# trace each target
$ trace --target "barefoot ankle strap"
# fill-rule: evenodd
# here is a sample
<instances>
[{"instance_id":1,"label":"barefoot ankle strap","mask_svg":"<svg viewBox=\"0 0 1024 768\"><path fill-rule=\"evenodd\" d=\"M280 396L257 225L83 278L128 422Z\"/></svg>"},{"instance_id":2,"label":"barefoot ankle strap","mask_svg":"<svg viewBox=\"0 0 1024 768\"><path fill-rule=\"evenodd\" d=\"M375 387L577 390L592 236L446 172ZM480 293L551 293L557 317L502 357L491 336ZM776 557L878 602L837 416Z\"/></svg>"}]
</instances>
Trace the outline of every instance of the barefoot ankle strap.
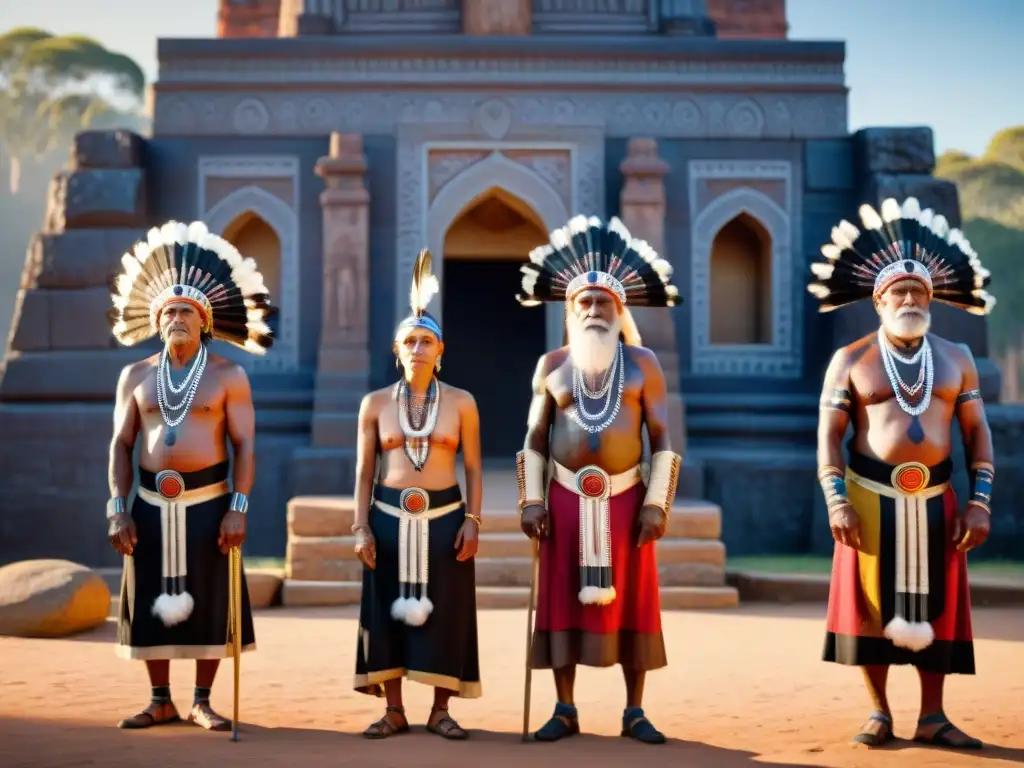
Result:
<instances>
[{"instance_id":1,"label":"barefoot ankle strap","mask_svg":"<svg viewBox=\"0 0 1024 768\"><path fill-rule=\"evenodd\" d=\"M160 705L169 704L171 700L170 685L163 685L161 686L152 686L152 703Z\"/></svg>"}]
</instances>

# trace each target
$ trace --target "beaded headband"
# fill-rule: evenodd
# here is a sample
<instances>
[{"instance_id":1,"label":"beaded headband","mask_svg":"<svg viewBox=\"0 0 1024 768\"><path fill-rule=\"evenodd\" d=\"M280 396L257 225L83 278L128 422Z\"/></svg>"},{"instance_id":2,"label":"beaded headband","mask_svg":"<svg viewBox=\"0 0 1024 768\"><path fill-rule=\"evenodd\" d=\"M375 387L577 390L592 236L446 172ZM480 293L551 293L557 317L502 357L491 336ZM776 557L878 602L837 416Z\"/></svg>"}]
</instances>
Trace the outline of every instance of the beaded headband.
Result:
<instances>
[{"instance_id":1,"label":"beaded headband","mask_svg":"<svg viewBox=\"0 0 1024 768\"><path fill-rule=\"evenodd\" d=\"M920 262L912 259L906 259L889 264L879 271L874 283L873 294L877 297L893 284L905 279L913 279L923 283L931 296L933 287L931 275L927 267Z\"/></svg>"},{"instance_id":2,"label":"beaded headband","mask_svg":"<svg viewBox=\"0 0 1024 768\"><path fill-rule=\"evenodd\" d=\"M607 272L597 271L589 271L578 275L569 282L566 291L566 301L571 302L582 291L590 289L600 289L612 293L622 305L626 305L626 293L620 281Z\"/></svg>"},{"instance_id":3,"label":"beaded headband","mask_svg":"<svg viewBox=\"0 0 1024 768\"><path fill-rule=\"evenodd\" d=\"M161 291L151 303L150 311L151 321L154 331L159 331L159 321L162 311L171 304L178 303L188 303L195 307L201 314L203 323L202 328L203 333L211 333L213 325L213 309L209 299L203 292L192 286L177 284L168 287Z\"/></svg>"}]
</instances>

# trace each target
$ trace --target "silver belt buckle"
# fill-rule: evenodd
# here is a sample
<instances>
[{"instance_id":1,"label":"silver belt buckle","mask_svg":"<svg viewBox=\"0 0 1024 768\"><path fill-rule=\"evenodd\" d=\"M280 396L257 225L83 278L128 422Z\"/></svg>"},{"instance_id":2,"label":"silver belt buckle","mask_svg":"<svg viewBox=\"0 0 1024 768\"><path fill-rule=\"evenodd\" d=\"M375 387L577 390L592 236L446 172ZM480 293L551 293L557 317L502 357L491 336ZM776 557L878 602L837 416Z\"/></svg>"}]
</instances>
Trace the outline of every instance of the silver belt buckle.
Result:
<instances>
[{"instance_id":1,"label":"silver belt buckle","mask_svg":"<svg viewBox=\"0 0 1024 768\"><path fill-rule=\"evenodd\" d=\"M164 470L156 474L155 479L156 490L163 498L172 501L180 497L185 492L185 483L182 475L174 470Z\"/></svg>"},{"instance_id":2,"label":"silver belt buckle","mask_svg":"<svg viewBox=\"0 0 1024 768\"><path fill-rule=\"evenodd\" d=\"M430 500L428 492L420 488L412 487L402 491L400 498L400 507L403 512L412 516L417 516L427 511L430 507Z\"/></svg>"}]
</instances>

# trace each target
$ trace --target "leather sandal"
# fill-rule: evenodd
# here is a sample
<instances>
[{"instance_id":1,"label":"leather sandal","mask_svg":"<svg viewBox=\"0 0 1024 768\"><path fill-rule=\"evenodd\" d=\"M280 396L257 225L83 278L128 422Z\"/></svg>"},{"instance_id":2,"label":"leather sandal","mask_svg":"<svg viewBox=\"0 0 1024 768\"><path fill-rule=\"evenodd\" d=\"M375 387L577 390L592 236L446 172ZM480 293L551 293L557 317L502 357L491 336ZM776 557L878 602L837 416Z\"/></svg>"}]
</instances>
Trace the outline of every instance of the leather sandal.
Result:
<instances>
[{"instance_id":1,"label":"leather sandal","mask_svg":"<svg viewBox=\"0 0 1024 768\"><path fill-rule=\"evenodd\" d=\"M877 747L895 739L893 732L893 722L891 716L881 711L875 711L870 715L868 720L862 728L861 732L855 735L852 740L855 743L863 744L870 747ZM866 730L867 725L872 722L877 722L883 725L880 732L875 732Z\"/></svg>"},{"instance_id":2,"label":"leather sandal","mask_svg":"<svg viewBox=\"0 0 1024 768\"><path fill-rule=\"evenodd\" d=\"M970 749L974 750L983 748L983 742L978 739L969 736L951 723L946 715L940 711L921 718L918 722L919 731L914 737L914 742L956 749ZM942 725L929 736L920 735L920 726ZM953 732L961 734L962 739L948 738Z\"/></svg>"},{"instance_id":3,"label":"leather sandal","mask_svg":"<svg viewBox=\"0 0 1024 768\"><path fill-rule=\"evenodd\" d=\"M451 740L463 740L468 738L468 733L453 719L447 714L448 708L432 707L426 730ZM445 713L437 722L431 723L435 714L439 712Z\"/></svg>"},{"instance_id":4,"label":"leather sandal","mask_svg":"<svg viewBox=\"0 0 1024 768\"><path fill-rule=\"evenodd\" d=\"M148 708L131 717L123 719L119 722L117 727L120 729L144 729L157 726L181 722L180 714L175 710L173 715L166 719L158 720L152 712Z\"/></svg>"},{"instance_id":5,"label":"leather sandal","mask_svg":"<svg viewBox=\"0 0 1024 768\"><path fill-rule=\"evenodd\" d=\"M199 703L194 704L187 717L188 722L192 723L210 731L228 731L232 729L232 725L231 721L222 717L213 710L208 703Z\"/></svg>"},{"instance_id":6,"label":"leather sandal","mask_svg":"<svg viewBox=\"0 0 1024 768\"><path fill-rule=\"evenodd\" d=\"M536 741L553 742L580 732L576 707L559 702L555 706L553 716L533 735Z\"/></svg>"},{"instance_id":7,"label":"leather sandal","mask_svg":"<svg viewBox=\"0 0 1024 768\"><path fill-rule=\"evenodd\" d=\"M644 743L655 744L662 744L666 742L665 736L655 728L645 715L642 707L633 707L625 710L623 716L621 736L635 739Z\"/></svg>"},{"instance_id":8,"label":"leather sandal","mask_svg":"<svg viewBox=\"0 0 1024 768\"><path fill-rule=\"evenodd\" d=\"M367 738L374 739L382 739L409 731L409 724L405 717L405 712L404 707L392 706L387 706L385 716L372 724L364 731L362 735ZM387 715L393 713L398 714L401 718L401 722L398 726L393 724Z\"/></svg>"}]
</instances>

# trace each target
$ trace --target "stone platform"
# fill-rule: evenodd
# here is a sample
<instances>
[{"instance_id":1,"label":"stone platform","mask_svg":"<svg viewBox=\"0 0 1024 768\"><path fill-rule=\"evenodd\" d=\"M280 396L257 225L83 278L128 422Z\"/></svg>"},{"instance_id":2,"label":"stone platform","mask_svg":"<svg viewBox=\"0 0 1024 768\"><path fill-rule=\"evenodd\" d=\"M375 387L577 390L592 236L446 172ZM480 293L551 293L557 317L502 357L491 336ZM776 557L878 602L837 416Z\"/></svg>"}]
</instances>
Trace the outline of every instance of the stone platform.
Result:
<instances>
[{"instance_id":1,"label":"stone platform","mask_svg":"<svg viewBox=\"0 0 1024 768\"><path fill-rule=\"evenodd\" d=\"M351 529L354 519L354 498L342 496L304 496L291 499L288 505L288 539L285 578L281 598L284 606L328 606L357 604L360 598L362 565L355 556ZM662 607L667 610L721 608L738 606L738 591L725 583L725 548L721 541L721 509L708 502L681 499L673 508L665 536L657 545ZM513 498L514 480L510 473L492 473L487 476L483 507L484 522L476 562L477 595L479 608L525 608L528 604L532 565L531 541L520 532L518 513L499 500Z\"/></svg>"}]
</instances>

